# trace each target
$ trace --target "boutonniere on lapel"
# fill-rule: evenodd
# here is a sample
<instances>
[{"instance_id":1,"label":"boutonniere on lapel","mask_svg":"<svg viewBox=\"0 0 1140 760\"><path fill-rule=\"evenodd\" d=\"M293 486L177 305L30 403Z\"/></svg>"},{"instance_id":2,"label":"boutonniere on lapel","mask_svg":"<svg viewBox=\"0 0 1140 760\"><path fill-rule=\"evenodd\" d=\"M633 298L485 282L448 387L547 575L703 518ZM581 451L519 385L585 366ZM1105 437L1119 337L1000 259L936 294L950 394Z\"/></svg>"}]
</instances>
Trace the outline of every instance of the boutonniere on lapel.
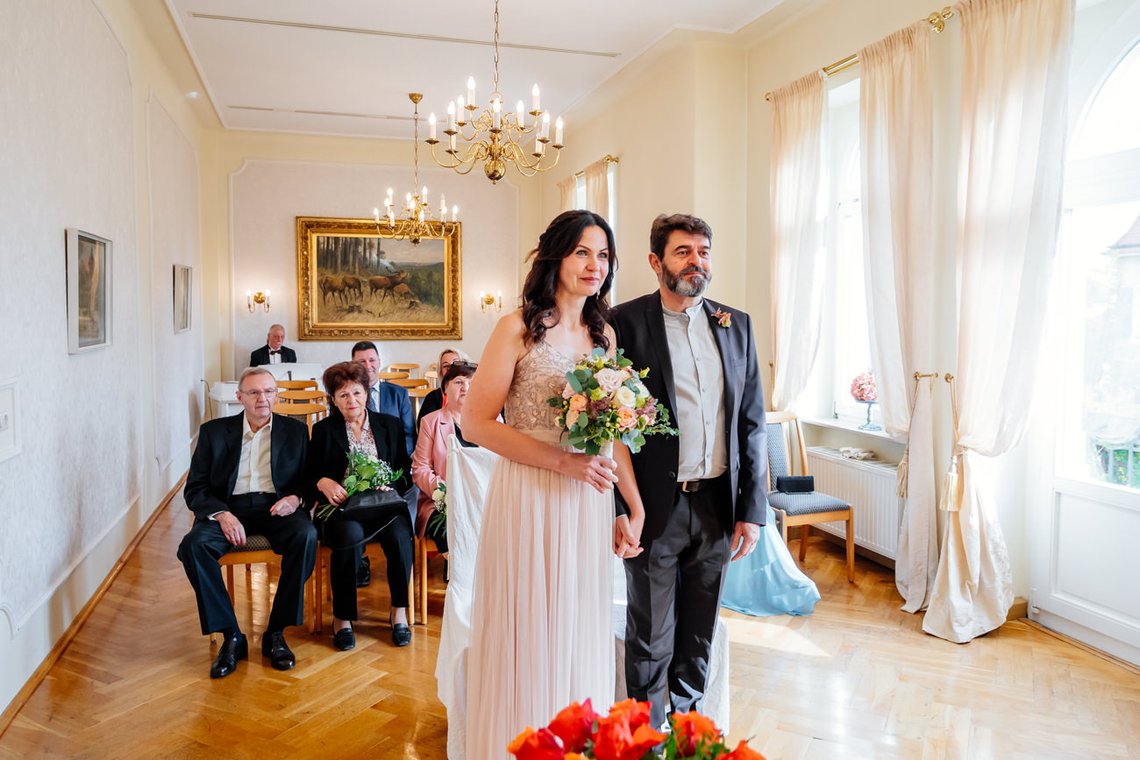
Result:
<instances>
[{"instance_id":1,"label":"boutonniere on lapel","mask_svg":"<svg viewBox=\"0 0 1140 760\"><path fill-rule=\"evenodd\" d=\"M732 317L731 313L720 308L718 308L713 312L712 316L717 319L718 323L721 328L729 328L732 324Z\"/></svg>"}]
</instances>

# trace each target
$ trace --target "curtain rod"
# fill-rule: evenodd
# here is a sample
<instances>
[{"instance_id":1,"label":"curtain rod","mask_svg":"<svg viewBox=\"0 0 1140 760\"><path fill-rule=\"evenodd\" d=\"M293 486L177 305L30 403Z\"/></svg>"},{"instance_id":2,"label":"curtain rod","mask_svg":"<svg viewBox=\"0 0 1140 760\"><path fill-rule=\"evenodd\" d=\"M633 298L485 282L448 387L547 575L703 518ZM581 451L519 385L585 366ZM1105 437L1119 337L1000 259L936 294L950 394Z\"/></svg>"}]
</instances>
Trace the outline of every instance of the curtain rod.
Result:
<instances>
[{"instance_id":1,"label":"curtain rod","mask_svg":"<svg viewBox=\"0 0 1140 760\"><path fill-rule=\"evenodd\" d=\"M616 163L620 163L620 157L610 154L606 154L600 160L603 164ZM583 176L586 170L582 170L574 173L573 177L577 178Z\"/></svg>"},{"instance_id":2,"label":"curtain rod","mask_svg":"<svg viewBox=\"0 0 1140 760\"><path fill-rule=\"evenodd\" d=\"M857 53L853 53L835 62L821 68L821 70L826 77L830 77L855 66L859 64L859 58ZM951 6L946 6L939 11L933 12L925 19L930 26L932 31L940 33L945 30L946 21L956 14ZM772 95L772 91L765 92L764 99L770 102Z\"/></svg>"}]
</instances>

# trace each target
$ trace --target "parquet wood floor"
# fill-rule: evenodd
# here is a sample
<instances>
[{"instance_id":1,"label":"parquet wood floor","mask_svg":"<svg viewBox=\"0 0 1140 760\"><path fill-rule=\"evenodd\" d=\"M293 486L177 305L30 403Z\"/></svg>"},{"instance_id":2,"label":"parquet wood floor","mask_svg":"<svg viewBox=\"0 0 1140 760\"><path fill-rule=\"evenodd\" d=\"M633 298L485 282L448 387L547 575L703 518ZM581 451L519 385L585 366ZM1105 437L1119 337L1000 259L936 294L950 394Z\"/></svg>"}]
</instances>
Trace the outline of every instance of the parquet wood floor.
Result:
<instances>
[{"instance_id":1,"label":"parquet wood floor","mask_svg":"<svg viewBox=\"0 0 1140 760\"><path fill-rule=\"evenodd\" d=\"M388 602L382 567L362 597L357 649L346 654L333 651L328 639L295 627L287 637L299 660L296 670L280 673L261 660L259 646L274 578L259 566L247 582L239 570L237 605L244 631L251 635L251 659L225 680L211 681L207 672L215 651L198 632L192 592L173 554L192 517L179 496L159 518L81 630L0 739L0 758L445 758L446 714L435 695L434 666L444 594L440 565L433 563L428 626L416 626L412 644L403 650L392 647L386 620ZM921 618L901 612L891 572L859 559L855 585L846 582L842 550L821 539L811 540L806 565L824 595L813 616L757 619L725 611L731 641L732 739L748 738L772 760L923 758L1140 758L1140 673L1065 642L1022 621L966 645L955 645L921 634Z\"/></svg>"}]
</instances>

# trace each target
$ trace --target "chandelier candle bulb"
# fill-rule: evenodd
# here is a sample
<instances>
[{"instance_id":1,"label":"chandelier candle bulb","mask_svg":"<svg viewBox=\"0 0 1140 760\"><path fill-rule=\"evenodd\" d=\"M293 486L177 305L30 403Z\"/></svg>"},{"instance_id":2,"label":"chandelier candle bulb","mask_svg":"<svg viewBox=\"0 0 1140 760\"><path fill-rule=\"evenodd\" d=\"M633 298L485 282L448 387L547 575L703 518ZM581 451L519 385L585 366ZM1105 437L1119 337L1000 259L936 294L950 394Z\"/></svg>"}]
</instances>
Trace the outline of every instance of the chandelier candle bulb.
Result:
<instances>
[{"instance_id":1,"label":"chandelier candle bulb","mask_svg":"<svg viewBox=\"0 0 1140 760\"><path fill-rule=\"evenodd\" d=\"M456 101L457 105L457 113L458 125L462 126L466 123L464 113L465 106L463 97L459 96Z\"/></svg>"},{"instance_id":2,"label":"chandelier candle bulb","mask_svg":"<svg viewBox=\"0 0 1140 760\"><path fill-rule=\"evenodd\" d=\"M562 118L558 117L556 121L555 132L555 138L554 142L555 146L562 146L564 122Z\"/></svg>"},{"instance_id":3,"label":"chandelier candle bulb","mask_svg":"<svg viewBox=\"0 0 1140 760\"><path fill-rule=\"evenodd\" d=\"M458 206L453 204L452 211L452 220L453 222L457 221L458 215Z\"/></svg>"},{"instance_id":4,"label":"chandelier candle bulb","mask_svg":"<svg viewBox=\"0 0 1140 760\"><path fill-rule=\"evenodd\" d=\"M549 113L544 113L542 116L542 123L540 137L543 141L547 141L549 136L550 118Z\"/></svg>"},{"instance_id":5,"label":"chandelier candle bulb","mask_svg":"<svg viewBox=\"0 0 1140 760\"><path fill-rule=\"evenodd\" d=\"M447 113L448 113L448 128L447 133L450 134L454 132L456 128L456 120L455 115L456 113L454 101L449 101Z\"/></svg>"},{"instance_id":6,"label":"chandelier candle bulb","mask_svg":"<svg viewBox=\"0 0 1140 760\"><path fill-rule=\"evenodd\" d=\"M540 90L538 84L534 83L532 90L532 112L537 114L540 110Z\"/></svg>"},{"instance_id":7,"label":"chandelier candle bulb","mask_svg":"<svg viewBox=\"0 0 1140 760\"><path fill-rule=\"evenodd\" d=\"M467 81L467 101L469 104L473 104L475 100L475 81L473 77L469 77Z\"/></svg>"},{"instance_id":8,"label":"chandelier candle bulb","mask_svg":"<svg viewBox=\"0 0 1140 760\"><path fill-rule=\"evenodd\" d=\"M430 139L435 140L437 136L437 121L434 112L429 113L429 127Z\"/></svg>"},{"instance_id":9,"label":"chandelier candle bulb","mask_svg":"<svg viewBox=\"0 0 1140 760\"><path fill-rule=\"evenodd\" d=\"M496 98L492 100L492 130L499 131L501 128L501 101Z\"/></svg>"},{"instance_id":10,"label":"chandelier candle bulb","mask_svg":"<svg viewBox=\"0 0 1140 760\"><path fill-rule=\"evenodd\" d=\"M518 100L516 107L516 124L520 129L525 128L525 115L524 104L522 100Z\"/></svg>"}]
</instances>

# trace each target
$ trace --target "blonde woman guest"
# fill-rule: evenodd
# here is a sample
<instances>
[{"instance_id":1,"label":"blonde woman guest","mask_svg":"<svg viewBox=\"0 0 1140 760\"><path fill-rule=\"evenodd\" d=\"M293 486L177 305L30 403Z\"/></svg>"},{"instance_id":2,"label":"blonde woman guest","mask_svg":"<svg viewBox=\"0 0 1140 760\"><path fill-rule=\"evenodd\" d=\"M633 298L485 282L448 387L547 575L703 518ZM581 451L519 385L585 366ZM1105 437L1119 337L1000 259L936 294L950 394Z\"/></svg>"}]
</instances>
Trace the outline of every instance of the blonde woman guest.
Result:
<instances>
[{"instance_id":1,"label":"blonde woman guest","mask_svg":"<svg viewBox=\"0 0 1140 760\"><path fill-rule=\"evenodd\" d=\"M414 484L419 488L419 495L416 531L419 537L426 536L434 541L442 554L447 554L446 529L432 530L427 526L434 509L432 495L441 482L446 482L447 441L452 433L461 434L462 414L471 380L475 372L475 365L465 362L456 362L451 364L442 379L441 387L446 403L442 408L430 413L423 419L412 460L412 475Z\"/></svg>"},{"instance_id":2,"label":"blonde woman guest","mask_svg":"<svg viewBox=\"0 0 1140 760\"><path fill-rule=\"evenodd\" d=\"M468 355L460 349L452 348L447 348L440 353L437 366L438 376L440 380L440 387L433 390L425 396L422 402L416 420L416 429L419 430L425 417L429 414L442 408L445 402L442 387L442 381L449 367L455 362L464 362L469 361Z\"/></svg>"}]
</instances>

